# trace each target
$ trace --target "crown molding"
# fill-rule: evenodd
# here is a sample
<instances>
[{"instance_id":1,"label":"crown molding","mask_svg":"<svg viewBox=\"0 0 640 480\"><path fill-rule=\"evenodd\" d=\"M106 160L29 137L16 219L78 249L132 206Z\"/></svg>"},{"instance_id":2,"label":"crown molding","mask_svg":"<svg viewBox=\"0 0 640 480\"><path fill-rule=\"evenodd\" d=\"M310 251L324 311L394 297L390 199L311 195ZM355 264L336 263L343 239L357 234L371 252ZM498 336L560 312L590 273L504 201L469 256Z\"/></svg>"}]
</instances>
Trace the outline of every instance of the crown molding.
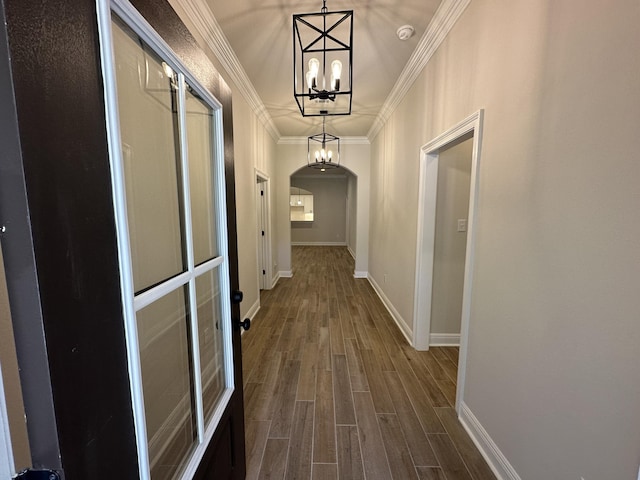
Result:
<instances>
[{"instance_id":1,"label":"crown molding","mask_svg":"<svg viewBox=\"0 0 640 480\"><path fill-rule=\"evenodd\" d=\"M185 13L207 45L214 53L235 85L272 138L279 144L293 144L306 143L308 137L282 137L263 103L210 9L204 0L179 0ZM443 0L417 46L377 115L366 137L352 137L340 138L346 144L369 144L388 120L442 42L472 0Z\"/></svg>"},{"instance_id":2,"label":"crown molding","mask_svg":"<svg viewBox=\"0 0 640 480\"><path fill-rule=\"evenodd\" d=\"M472 0L443 0L433 17L406 65L384 103L367 135L370 140L374 139L408 91L463 12Z\"/></svg>"},{"instance_id":3,"label":"crown molding","mask_svg":"<svg viewBox=\"0 0 640 480\"><path fill-rule=\"evenodd\" d=\"M281 136L271 117L241 64L209 7L203 0L181 0L180 3L189 19L208 46L214 53L233 82L245 99L259 120L274 140L278 142Z\"/></svg>"},{"instance_id":4,"label":"crown molding","mask_svg":"<svg viewBox=\"0 0 640 480\"><path fill-rule=\"evenodd\" d=\"M308 137L290 136L283 136L278 140L277 145L290 145L307 144ZM364 136L352 136L350 137L339 137L342 145L359 144L370 145L369 138Z\"/></svg>"}]
</instances>

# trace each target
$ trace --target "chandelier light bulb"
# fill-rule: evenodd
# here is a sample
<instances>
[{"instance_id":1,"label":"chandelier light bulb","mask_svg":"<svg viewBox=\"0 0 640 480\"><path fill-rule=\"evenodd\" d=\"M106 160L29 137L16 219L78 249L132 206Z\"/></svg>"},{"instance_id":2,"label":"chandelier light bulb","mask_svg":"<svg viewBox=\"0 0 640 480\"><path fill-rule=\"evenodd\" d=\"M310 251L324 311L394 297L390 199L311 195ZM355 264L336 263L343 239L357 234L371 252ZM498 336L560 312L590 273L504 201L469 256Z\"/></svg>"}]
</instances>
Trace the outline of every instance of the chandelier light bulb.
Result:
<instances>
[{"instance_id":1,"label":"chandelier light bulb","mask_svg":"<svg viewBox=\"0 0 640 480\"><path fill-rule=\"evenodd\" d=\"M327 153L328 160L331 161L332 156L332 152L330 149Z\"/></svg>"},{"instance_id":2,"label":"chandelier light bulb","mask_svg":"<svg viewBox=\"0 0 640 480\"><path fill-rule=\"evenodd\" d=\"M310 90L315 87L315 82L316 78L313 75L311 71L308 71L306 74L306 80L308 87L309 91Z\"/></svg>"},{"instance_id":3,"label":"chandelier light bulb","mask_svg":"<svg viewBox=\"0 0 640 480\"><path fill-rule=\"evenodd\" d=\"M308 65L309 69L307 75L306 74L307 79L307 83L310 89L316 88L317 84L317 80L320 64L319 60L314 57L309 60Z\"/></svg>"},{"instance_id":4,"label":"chandelier light bulb","mask_svg":"<svg viewBox=\"0 0 640 480\"><path fill-rule=\"evenodd\" d=\"M342 69L342 62L338 60L334 60L331 64L332 73L331 80L331 90L336 91L340 89L340 81Z\"/></svg>"},{"instance_id":5,"label":"chandelier light bulb","mask_svg":"<svg viewBox=\"0 0 640 480\"><path fill-rule=\"evenodd\" d=\"M320 156L320 152L316 150L315 154L315 158L317 162Z\"/></svg>"}]
</instances>

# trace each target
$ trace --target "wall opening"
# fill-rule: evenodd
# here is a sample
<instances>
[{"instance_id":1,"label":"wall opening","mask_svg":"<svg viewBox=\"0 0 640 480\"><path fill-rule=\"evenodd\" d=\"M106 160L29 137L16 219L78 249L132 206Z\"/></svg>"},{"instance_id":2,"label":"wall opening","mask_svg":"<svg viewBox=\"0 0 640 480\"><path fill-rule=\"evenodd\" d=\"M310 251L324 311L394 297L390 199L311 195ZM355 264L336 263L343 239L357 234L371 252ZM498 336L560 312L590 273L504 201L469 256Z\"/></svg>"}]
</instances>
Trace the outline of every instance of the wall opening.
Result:
<instances>
[{"instance_id":1,"label":"wall opening","mask_svg":"<svg viewBox=\"0 0 640 480\"><path fill-rule=\"evenodd\" d=\"M464 393L464 384L466 368L467 346L472 288L474 250L479 186L479 169L481 145L483 111L480 110L424 145L421 149L419 204L418 213L418 231L416 261L416 276L414 297L413 340L414 347L419 350L428 350L430 344L432 323L434 284L434 273L438 273L436 254L437 206L441 160L446 161L449 149L471 139L471 160L469 180L468 214L466 225L466 237L460 311L460 330L459 339L460 349L456 398L456 408L458 412ZM458 226L458 221L456 217L456 231Z\"/></svg>"}]
</instances>

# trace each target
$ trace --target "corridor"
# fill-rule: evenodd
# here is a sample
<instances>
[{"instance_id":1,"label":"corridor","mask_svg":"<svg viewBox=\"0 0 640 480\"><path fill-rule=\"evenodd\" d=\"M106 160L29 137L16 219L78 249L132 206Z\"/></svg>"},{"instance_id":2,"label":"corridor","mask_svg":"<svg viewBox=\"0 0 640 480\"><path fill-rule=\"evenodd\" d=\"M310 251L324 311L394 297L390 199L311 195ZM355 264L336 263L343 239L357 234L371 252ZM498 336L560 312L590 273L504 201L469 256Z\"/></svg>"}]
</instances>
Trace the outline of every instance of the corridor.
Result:
<instances>
[{"instance_id":1,"label":"corridor","mask_svg":"<svg viewBox=\"0 0 640 480\"><path fill-rule=\"evenodd\" d=\"M367 280L353 278L354 261L345 247L293 247L294 277L281 279L273 290L261 292L261 309L254 319L252 328L242 336L247 458L247 479L361 479L482 480L495 478L457 419L454 409L458 348L433 348L427 352L418 352L409 346Z\"/></svg>"}]
</instances>

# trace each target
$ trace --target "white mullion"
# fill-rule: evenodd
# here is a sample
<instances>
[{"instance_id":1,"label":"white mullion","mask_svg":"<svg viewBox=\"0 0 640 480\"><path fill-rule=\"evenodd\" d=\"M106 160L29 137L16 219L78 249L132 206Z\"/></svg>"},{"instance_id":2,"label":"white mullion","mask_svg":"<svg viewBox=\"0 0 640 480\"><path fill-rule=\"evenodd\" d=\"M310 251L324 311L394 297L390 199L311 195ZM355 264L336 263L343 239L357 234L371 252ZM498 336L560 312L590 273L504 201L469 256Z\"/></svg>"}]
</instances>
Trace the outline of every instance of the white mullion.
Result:
<instances>
[{"instance_id":1,"label":"white mullion","mask_svg":"<svg viewBox=\"0 0 640 480\"><path fill-rule=\"evenodd\" d=\"M222 256L218 256L213 259L195 267L194 271L195 277L199 276L207 271L212 269L220 265L224 262L224 258Z\"/></svg>"},{"instance_id":2,"label":"white mullion","mask_svg":"<svg viewBox=\"0 0 640 480\"><path fill-rule=\"evenodd\" d=\"M134 309L136 312L164 296L174 290L188 283L190 279L194 276L196 277L222 264L224 258L220 256L206 262L192 269L175 276L144 292L136 296L134 300Z\"/></svg>"},{"instance_id":3,"label":"white mullion","mask_svg":"<svg viewBox=\"0 0 640 480\"><path fill-rule=\"evenodd\" d=\"M221 266L220 284L221 288L222 318L225 372L226 382L226 388L234 389L234 373L232 335L231 298L231 291L228 256L228 237L226 211L227 213L226 202L225 171L223 125L222 109L216 109L215 114L214 132L215 146L214 162L215 168L215 181L214 188L217 195L216 202L218 206L218 212L216 216L219 250L224 261Z\"/></svg>"},{"instance_id":4,"label":"white mullion","mask_svg":"<svg viewBox=\"0 0 640 480\"><path fill-rule=\"evenodd\" d=\"M176 289L188 283L188 282L191 277L191 272L186 271L170 279L166 280L154 287L134 297L134 306L136 312Z\"/></svg>"},{"instance_id":5,"label":"white mullion","mask_svg":"<svg viewBox=\"0 0 640 480\"><path fill-rule=\"evenodd\" d=\"M116 227L122 301L125 326L125 335L134 425L138 458L139 474L141 480L150 480L147 433L137 327L134 305L134 291L128 227L124 176L118 108L115 67L115 57L113 47L111 5L109 1L96 0L102 73L104 80L104 90L107 134L111 171Z\"/></svg>"},{"instance_id":6,"label":"white mullion","mask_svg":"<svg viewBox=\"0 0 640 480\"><path fill-rule=\"evenodd\" d=\"M189 284L189 292L191 343L194 387L198 438L198 443L202 443L204 436L204 415L202 381L200 357L196 285L194 270L195 257L193 243L193 229L191 209L188 146L186 111L186 83L184 75L181 71L178 75L178 117L180 144L184 214L185 237L187 249L188 269L190 277Z\"/></svg>"}]
</instances>

